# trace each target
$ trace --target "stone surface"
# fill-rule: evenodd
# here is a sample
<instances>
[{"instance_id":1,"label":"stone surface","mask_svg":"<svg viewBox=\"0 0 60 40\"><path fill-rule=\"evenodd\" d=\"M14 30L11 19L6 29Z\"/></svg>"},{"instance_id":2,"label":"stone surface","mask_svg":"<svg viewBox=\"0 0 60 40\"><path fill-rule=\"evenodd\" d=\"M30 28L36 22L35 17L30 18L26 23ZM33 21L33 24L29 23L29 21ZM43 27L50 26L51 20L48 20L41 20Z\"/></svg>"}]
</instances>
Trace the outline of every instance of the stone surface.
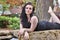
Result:
<instances>
[{"instance_id":1,"label":"stone surface","mask_svg":"<svg viewBox=\"0 0 60 40\"><path fill-rule=\"evenodd\" d=\"M10 30L4 29L0 29L0 40L3 39L9 39L13 37L17 37L18 39L18 31L20 30Z\"/></svg>"},{"instance_id":2,"label":"stone surface","mask_svg":"<svg viewBox=\"0 0 60 40\"><path fill-rule=\"evenodd\" d=\"M29 33L29 37L30 35L29 40L60 40L60 30L47 30L45 31L40 31ZM23 37L22 38L23 40Z\"/></svg>"},{"instance_id":3,"label":"stone surface","mask_svg":"<svg viewBox=\"0 0 60 40\"><path fill-rule=\"evenodd\" d=\"M49 30L47 31L42 31L30 33L30 39L28 40L60 40L60 30Z\"/></svg>"},{"instance_id":4,"label":"stone surface","mask_svg":"<svg viewBox=\"0 0 60 40\"><path fill-rule=\"evenodd\" d=\"M43 31L37 31L29 33L29 40L60 40L60 30L47 30ZM9 30L11 34L12 33L14 36L18 37L18 31L20 30ZM21 39L23 40L23 35Z\"/></svg>"}]
</instances>

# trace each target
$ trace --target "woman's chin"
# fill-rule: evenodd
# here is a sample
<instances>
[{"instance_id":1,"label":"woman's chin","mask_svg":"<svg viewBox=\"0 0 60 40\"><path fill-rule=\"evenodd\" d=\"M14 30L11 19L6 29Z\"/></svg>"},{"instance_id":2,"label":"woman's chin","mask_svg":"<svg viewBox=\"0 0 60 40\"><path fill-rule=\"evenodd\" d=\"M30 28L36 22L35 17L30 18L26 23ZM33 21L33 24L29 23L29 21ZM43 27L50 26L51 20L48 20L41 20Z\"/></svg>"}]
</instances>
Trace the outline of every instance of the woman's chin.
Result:
<instances>
[{"instance_id":1,"label":"woman's chin","mask_svg":"<svg viewBox=\"0 0 60 40\"><path fill-rule=\"evenodd\" d=\"M25 13L28 15L30 15L30 13Z\"/></svg>"}]
</instances>

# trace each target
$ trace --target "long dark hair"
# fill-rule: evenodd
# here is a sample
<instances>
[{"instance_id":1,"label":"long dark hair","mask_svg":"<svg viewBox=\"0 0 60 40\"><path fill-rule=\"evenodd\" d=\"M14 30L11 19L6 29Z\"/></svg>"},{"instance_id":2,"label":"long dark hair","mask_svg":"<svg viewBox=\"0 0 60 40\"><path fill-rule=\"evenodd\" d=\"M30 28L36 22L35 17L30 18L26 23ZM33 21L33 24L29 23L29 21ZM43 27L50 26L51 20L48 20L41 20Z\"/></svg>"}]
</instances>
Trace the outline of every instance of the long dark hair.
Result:
<instances>
[{"instance_id":1,"label":"long dark hair","mask_svg":"<svg viewBox=\"0 0 60 40\"><path fill-rule=\"evenodd\" d=\"M27 16L25 12L25 7L28 5L32 5L33 7L32 14L31 12L30 17L32 17L34 13L34 9L35 11L34 7L31 2L29 2L25 4L22 10L22 12L20 16L21 20L21 22L24 22L21 24L25 24L23 23L27 24L28 20L27 22Z\"/></svg>"}]
</instances>

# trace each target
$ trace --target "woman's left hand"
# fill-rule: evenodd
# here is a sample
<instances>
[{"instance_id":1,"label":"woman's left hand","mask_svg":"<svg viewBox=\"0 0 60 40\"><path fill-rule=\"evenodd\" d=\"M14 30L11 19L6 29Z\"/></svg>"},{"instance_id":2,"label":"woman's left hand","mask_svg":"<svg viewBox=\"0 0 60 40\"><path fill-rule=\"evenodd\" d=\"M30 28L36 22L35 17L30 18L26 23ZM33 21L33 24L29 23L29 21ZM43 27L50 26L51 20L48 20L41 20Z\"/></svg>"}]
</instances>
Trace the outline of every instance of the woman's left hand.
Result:
<instances>
[{"instance_id":1,"label":"woman's left hand","mask_svg":"<svg viewBox=\"0 0 60 40\"><path fill-rule=\"evenodd\" d=\"M25 37L25 39L29 39L29 35L27 31L25 31L24 39Z\"/></svg>"},{"instance_id":2,"label":"woman's left hand","mask_svg":"<svg viewBox=\"0 0 60 40\"><path fill-rule=\"evenodd\" d=\"M20 29L20 32L19 30L18 35L23 35L24 33L24 29Z\"/></svg>"}]
</instances>

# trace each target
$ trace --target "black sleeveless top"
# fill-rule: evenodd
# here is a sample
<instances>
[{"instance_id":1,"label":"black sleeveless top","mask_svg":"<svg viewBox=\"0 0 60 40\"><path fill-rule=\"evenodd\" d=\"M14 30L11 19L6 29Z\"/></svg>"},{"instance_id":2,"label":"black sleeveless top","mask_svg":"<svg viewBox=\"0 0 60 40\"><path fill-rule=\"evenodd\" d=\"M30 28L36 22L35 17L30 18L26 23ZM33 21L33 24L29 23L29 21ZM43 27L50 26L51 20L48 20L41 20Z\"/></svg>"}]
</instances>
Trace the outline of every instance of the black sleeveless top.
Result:
<instances>
[{"instance_id":1,"label":"black sleeveless top","mask_svg":"<svg viewBox=\"0 0 60 40\"><path fill-rule=\"evenodd\" d=\"M23 28L30 28L31 27L31 23L29 22L24 22L26 23L21 22L23 26ZM33 31L39 31L40 29L40 24L39 26L40 22L38 22L35 30Z\"/></svg>"},{"instance_id":2,"label":"black sleeveless top","mask_svg":"<svg viewBox=\"0 0 60 40\"><path fill-rule=\"evenodd\" d=\"M21 22L23 26L23 28L30 28L31 27L31 23L30 22L29 23L27 19L25 20L22 19ZM37 16L37 18L38 18L38 17ZM38 19L38 21L39 21L39 20Z\"/></svg>"},{"instance_id":3,"label":"black sleeveless top","mask_svg":"<svg viewBox=\"0 0 60 40\"><path fill-rule=\"evenodd\" d=\"M23 27L26 28L30 28L31 24L30 22L27 22L23 24Z\"/></svg>"}]
</instances>

